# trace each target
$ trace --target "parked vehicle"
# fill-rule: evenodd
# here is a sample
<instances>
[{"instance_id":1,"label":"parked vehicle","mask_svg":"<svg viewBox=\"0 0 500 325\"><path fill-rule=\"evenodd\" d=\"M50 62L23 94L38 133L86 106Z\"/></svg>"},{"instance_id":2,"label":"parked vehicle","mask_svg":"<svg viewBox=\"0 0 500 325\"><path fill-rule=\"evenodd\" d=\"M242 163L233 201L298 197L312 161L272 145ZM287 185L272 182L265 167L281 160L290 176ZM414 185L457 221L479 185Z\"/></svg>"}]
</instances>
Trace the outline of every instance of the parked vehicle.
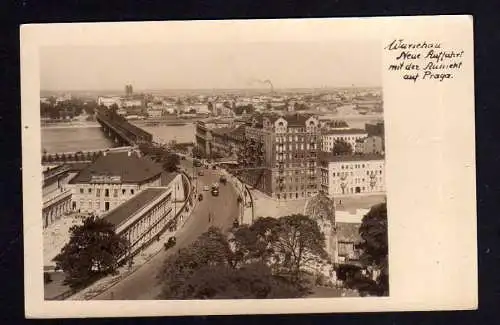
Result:
<instances>
[{"instance_id":1,"label":"parked vehicle","mask_svg":"<svg viewBox=\"0 0 500 325\"><path fill-rule=\"evenodd\" d=\"M218 196L219 194L219 187L217 183L214 183L212 186L211 190L211 194L214 196Z\"/></svg>"},{"instance_id":2,"label":"parked vehicle","mask_svg":"<svg viewBox=\"0 0 500 325\"><path fill-rule=\"evenodd\" d=\"M201 167L202 165L200 161L198 160L194 160L193 163L195 167Z\"/></svg>"},{"instance_id":3,"label":"parked vehicle","mask_svg":"<svg viewBox=\"0 0 500 325\"><path fill-rule=\"evenodd\" d=\"M173 235L172 238L171 236L165 244L164 242L164 246L165 250L167 250L172 247L175 246L176 242L176 239Z\"/></svg>"},{"instance_id":4,"label":"parked vehicle","mask_svg":"<svg viewBox=\"0 0 500 325\"><path fill-rule=\"evenodd\" d=\"M223 174L220 178L220 183L224 185L226 184L227 180L225 176Z\"/></svg>"},{"instance_id":5,"label":"parked vehicle","mask_svg":"<svg viewBox=\"0 0 500 325\"><path fill-rule=\"evenodd\" d=\"M239 223L238 219L235 219L233 222L233 226L234 228L238 228L239 227Z\"/></svg>"},{"instance_id":6,"label":"parked vehicle","mask_svg":"<svg viewBox=\"0 0 500 325\"><path fill-rule=\"evenodd\" d=\"M209 191L210 189L208 185L205 185L203 188L204 191Z\"/></svg>"},{"instance_id":7,"label":"parked vehicle","mask_svg":"<svg viewBox=\"0 0 500 325\"><path fill-rule=\"evenodd\" d=\"M200 193L198 196L198 200L201 201L203 200L203 195Z\"/></svg>"}]
</instances>

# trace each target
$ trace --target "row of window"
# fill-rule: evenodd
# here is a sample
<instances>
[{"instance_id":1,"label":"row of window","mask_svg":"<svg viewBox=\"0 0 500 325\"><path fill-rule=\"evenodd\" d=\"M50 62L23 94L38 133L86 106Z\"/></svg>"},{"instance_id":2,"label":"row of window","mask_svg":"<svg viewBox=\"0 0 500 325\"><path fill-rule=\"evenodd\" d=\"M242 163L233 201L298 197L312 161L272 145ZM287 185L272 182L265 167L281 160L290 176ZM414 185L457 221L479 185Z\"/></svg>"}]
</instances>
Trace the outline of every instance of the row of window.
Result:
<instances>
[{"instance_id":1,"label":"row of window","mask_svg":"<svg viewBox=\"0 0 500 325\"><path fill-rule=\"evenodd\" d=\"M304 147L304 145L302 142L299 147L299 143L295 143L295 146L291 145L293 144L286 145L276 145L276 151L278 152L282 152L287 151L287 147L289 151L292 151L293 149L298 150L315 150L318 148L315 144L311 144L307 143Z\"/></svg>"},{"instance_id":2,"label":"row of window","mask_svg":"<svg viewBox=\"0 0 500 325\"><path fill-rule=\"evenodd\" d=\"M317 194L315 193L317 192L299 192L295 193L277 193L276 195L277 199L297 199L306 197L310 197Z\"/></svg>"},{"instance_id":3,"label":"row of window","mask_svg":"<svg viewBox=\"0 0 500 325\"><path fill-rule=\"evenodd\" d=\"M110 189L104 189L104 197L110 197ZM101 196L101 189L97 188L95 192L97 198ZM117 189L113 189L113 197L118 197L119 190ZM126 189L121 189L121 191L122 195L126 195L127 193ZM91 195L92 193L92 188L88 188L87 191L88 195ZM85 194L85 192L84 188L80 188L80 194ZM130 189L130 195L134 195L135 192L134 189Z\"/></svg>"},{"instance_id":4,"label":"row of window","mask_svg":"<svg viewBox=\"0 0 500 325\"><path fill-rule=\"evenodd\" d=\"M340 169L344 170L345 169L356 169L367 168L370 166L367 164L345 164L347 165L342 165L341 164ZM381 165L374 167L377 168L382 169L383 167ZM335 170L337 166L334 165L333 167Z\"/></svg>"},{"instance_id":5,"label":"row of window","mask_svg":"<svg viewBox=\"0 0 500 325\"><path fill-rule=\"evenodd\" d=\"M299 142L308 142L306 143L316 142L317 140L318 139L314 136L308 137L300 136L294 135L296 136L289 135L288 137L286 136L277 136L276 139L276 143L284 143L288 141L289 142L294 142L292 141Z\"/></svg>"},{"instance_id":6,"label":"row of window","mask_svg":"<svg viewBox=\"0 0 500 325\"><path fill-rule=\"evenodd\" d=\"M354 172L333 172L332 175L333 177L348 176L353 176L354 174ZM366 175L368 176L375 175L380 175L382 174L382 170L377 170L379 171L366 171Z\"/></svg>"}]
</instances>

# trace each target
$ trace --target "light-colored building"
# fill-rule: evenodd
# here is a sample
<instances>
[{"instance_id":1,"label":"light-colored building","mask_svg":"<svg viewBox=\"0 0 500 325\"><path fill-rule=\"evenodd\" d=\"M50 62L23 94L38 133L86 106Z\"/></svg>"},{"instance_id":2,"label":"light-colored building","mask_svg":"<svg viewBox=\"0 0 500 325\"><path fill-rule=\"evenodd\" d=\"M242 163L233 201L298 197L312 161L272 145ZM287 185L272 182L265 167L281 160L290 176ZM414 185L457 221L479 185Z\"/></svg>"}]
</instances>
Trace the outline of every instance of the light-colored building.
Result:
<instances>
[{"instance_id":1,"label":"light-colored building","mask_svg":"<svg viewBox=\"0 0 500 325\"><path fill-rule=\"evenodd\" d=\"M335 155L332 153L323 153L320 158L321 182L321 189L330 197L347 196L351 196L367 194L381 194L385 193L385 159L383 155L374 154L368 155Z\"/></svg>"},{"instance_id":2,"label":"light-colored building","mask_svg":"<svg viewBox=\"0 0 500 325\"><path fill-rule=\"evenodd\" d=\"M333 129L327 130L322 132L322 138L321 136L322 144L322 151L327 152L332 152L336 141L338 140L342 140L350 144L354 153L356 146L356 141L364 138L368 135L366 131L362 129L355 129L349 128L351 129Z\"/></svg>"},{"instance_id":3,"label":"light-colored building","mask_svg":"<svg viewBox=\"0 0 500 325\"><path fill-rule=\"evenodd\" d=\"M147 157L142 157L137 153L133 151L126 152L109 152L100 157L81 171L69 182L72 188L72 208L81 212L99 215L116 207L126 201L146 188L160 186L162 182L163 169L157 164Z\"/></svg>"},{"instance_id":4,"label":"light-colored building","mask_svg":"<svg viewBox=\"0 0 500 325\"><path fill-rule=\"evenodd\" d=\"M153 118L158 118L162 116L163 114L163 109L152 108L147 110L148 117Z\"/></svg>"},{"instance_id":5,"label":"light-colored building","mask_svg":"<svg viewBox=\"0 0 500 325\"><path fill-rule=\"evenodd\" d=\"M120 107L122 106L121 101L122 100L118 97L99 97L98 100L98 105L101 106L101 105L109 108L110 107L113 105Z\"/></svg>"},{"instance_id":6,"label":"light-colored building","mask_svg":"<svg viewBox=\"0 0 500 325\"><path fill-rule=\"evenodd\" d=\"M138 99L125 99L127 100L122 100L121 103L122 107L126 108L141 107L143 104L142 100Z\"/></svg>"},{"instance_id":7,"label":"light-colored building","mask_svg":"<svg viewBox=\"0 0 500 325\"><path fill-rule=\"evenodd\" d=\"M45 171L43 174L43 184L42 189L43 205L42 209L43 227L44 228L48 226L65 214L71 212L71 201L72 193L67 185L72 176L68 165L61 165Z\"/></svg>"},{"instance_id":8,"label":"light-colored building","mask_svg":"<svg viewBox=\"0 0 500 325\"><path fill-rule=\"evenodd\" d=\"M166 231L175 231L178 226L178 217L187 198L184 190L182 174L177 174L168 180L168 184L160 187L150 187L145 189L124 203L107 212L103 217L107 221L114 225L114 229L116 233L123 236L129 241L130 245L129 250L124 257L133 256L153 241L158 239L159 235Z\"/></svg>"}]
</instances>

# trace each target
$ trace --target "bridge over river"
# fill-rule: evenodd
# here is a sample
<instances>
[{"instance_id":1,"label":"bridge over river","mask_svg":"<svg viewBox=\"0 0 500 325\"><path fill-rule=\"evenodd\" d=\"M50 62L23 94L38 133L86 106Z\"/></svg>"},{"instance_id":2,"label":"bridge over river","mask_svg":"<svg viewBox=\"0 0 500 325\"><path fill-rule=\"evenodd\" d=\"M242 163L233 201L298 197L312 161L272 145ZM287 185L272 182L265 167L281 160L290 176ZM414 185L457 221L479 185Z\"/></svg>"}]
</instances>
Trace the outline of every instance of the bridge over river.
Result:
<instances>
[{"instance_id":1,"label":"bridge over river","mask_svg":"<svg viewBox=\"0 0 500 325\"><path fill-rule=\"evenodd\" d=\"M113 111L106 109L99 109L96 114L96 120L101 125L103 132L119 146L135 146L144 143L151 143L153 140L153 135L138 127L130 123L124 118Z\"/></svg>"}]
</instances>

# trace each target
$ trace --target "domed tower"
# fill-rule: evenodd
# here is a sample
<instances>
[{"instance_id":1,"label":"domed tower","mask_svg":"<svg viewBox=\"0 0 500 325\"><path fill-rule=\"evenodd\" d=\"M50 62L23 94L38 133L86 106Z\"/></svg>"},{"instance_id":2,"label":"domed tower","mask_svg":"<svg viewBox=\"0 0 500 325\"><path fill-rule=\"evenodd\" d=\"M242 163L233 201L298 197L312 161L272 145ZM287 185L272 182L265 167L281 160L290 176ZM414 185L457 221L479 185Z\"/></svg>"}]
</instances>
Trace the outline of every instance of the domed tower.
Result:
<instances>
[{"instance_id":1,"label":"domed tower","mask_svg":"<svg viewBox=\"0 0 500 325\"><path fill-rule=\"evenodd\" d=\"M317 222L321 230L325 236L326 245L325 249L331 257L335 256L336 243L335 228L335 207L334 200L329 198L322 190L317 195L311 198L306 204L305 210L305 214Z\"/></svg>"}]
</instances>

